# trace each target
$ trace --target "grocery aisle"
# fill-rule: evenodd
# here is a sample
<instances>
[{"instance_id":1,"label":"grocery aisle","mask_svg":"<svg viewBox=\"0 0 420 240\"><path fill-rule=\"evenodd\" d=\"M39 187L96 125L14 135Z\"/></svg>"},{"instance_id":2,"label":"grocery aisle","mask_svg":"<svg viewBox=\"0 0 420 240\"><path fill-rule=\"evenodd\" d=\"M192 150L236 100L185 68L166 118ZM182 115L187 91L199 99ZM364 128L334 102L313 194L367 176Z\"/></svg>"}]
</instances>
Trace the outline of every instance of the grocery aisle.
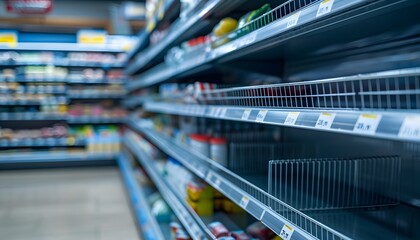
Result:
<instances>
[{"instance_id":1,"label":"grocery aisle","mask_svg":"<svg viewBox=\"0 0 420 240\"><path fill-rule=\"evenodd\" d=\"M69 239L88 240L108 240L115 239L138 240L138 234L118 169L114 167L100 167L94 168L52 169L11 171L0 171L0 239L27 240L65 240Z\"/></svg>"}]
</instances>

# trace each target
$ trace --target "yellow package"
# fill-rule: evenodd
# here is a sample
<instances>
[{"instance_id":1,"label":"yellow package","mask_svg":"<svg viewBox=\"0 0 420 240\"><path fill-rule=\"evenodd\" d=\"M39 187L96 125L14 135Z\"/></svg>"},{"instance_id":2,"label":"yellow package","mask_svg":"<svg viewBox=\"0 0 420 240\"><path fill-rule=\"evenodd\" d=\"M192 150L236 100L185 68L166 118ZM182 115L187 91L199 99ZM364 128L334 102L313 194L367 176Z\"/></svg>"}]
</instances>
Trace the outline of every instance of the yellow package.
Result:
<instances>
[{"instance_id":1,"label":"yellow package","mask_svg":"<svg viewBox=\"0 0 420 240\"><path fill-rule=\"evenodd\" d=\"M214 210L213 200L211 199L205 199L198 201L193 201L192 199L188 198L187 197L187 202L194 210L198 215L203 216L208 216L213 215L214 211L213 208Z\"/></svg>"}]
</instances>

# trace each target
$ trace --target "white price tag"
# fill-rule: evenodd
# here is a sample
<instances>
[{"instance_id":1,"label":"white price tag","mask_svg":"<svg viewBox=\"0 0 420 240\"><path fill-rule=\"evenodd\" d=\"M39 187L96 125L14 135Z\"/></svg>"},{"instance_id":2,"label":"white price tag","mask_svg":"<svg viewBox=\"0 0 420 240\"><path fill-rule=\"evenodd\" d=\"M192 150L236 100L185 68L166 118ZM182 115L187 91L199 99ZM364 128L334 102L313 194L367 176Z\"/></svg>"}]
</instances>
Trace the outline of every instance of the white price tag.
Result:
<instances>
[{"instance_id":1,"label":"white price tag","mask_svg":"<svg viewBox=\"0 0 420 240\"><path fill-rule=\"evenodd\" d=\"M284 123L286 125L295 125L296 122L298 117L300 114L300 112L290 112L287 117Z\"/></svg>"},{"instance_id":2,"label":"white price tag","mask_svg":"<svg viewBox=\"0 0 420 240\"><path fill-rule=\"evenodd\" d=\"M221 114L223 109L221 108L217 108L214 115L215 117L219 117Z\"/></svg>"},{"instance_id":3,"label":"white price tag","mask_svg":"<svg viewBox=\"0 0 420 240\"><path fill-rule=\"evenodd\" d=\"M260 110L256 118L256 121L259 122L263 122L268 112L268 110Z\"/></svg>"},{"instance_id":4,"label":"white price tag","mask_svg":"<svg viewBox=\"0 0 420 240\"><path fill-rule=\"evenodd\" d=\"M237 49L250 44L254 42L256 38L257 34L255 32L244 36L235 41L234 49Z\"/></svg>"},{"instance_id":5,"label":"white price tag","mask_svg":"<svg viewBox=\"0 0 420 240\"><path fill-rule=\"evenodd\" d=\"M242 208L246 209L247 206L249 202L250 201L248 197L244 196L243 196L239 204Z\"/></svg>"},{"instance_id":6,"label":"white price tag","mask_svg":"<svg viewBox=\"0 0 420 240\"><path fill-rule=\"evenodd\" d=\"M284 240L290 240L292 235L294 231L295 230L291 227L285 224L280 232L279 236Z\"/></svg>"},{"instance_id":7,"label":"white price tag","mask_svg":"<svg viewBox=\"0 0 420 240\"><path fill-rule=\"evenodd\" d=\"M218 188L220 187L221 181L219 178L216 178L215 183L215 187Z\"/></svg>"},{"instance_id":8,"label":"white price tag","mask_svg":"<svg viewBox=\"0 0 420 240\"><path fill-rule=\"evenodd\" d=\"M248 120L249 117L251 112L251 109L245 109L245 110L242 115L241 119L244 120Z\"/></svg>"},{"instance_id":9,"label":"white price tag","mask_svg":"<svg viewBox=\"0 0 420 240\"><path fill-rule=\"evenodd\" d=\"M316 17L319 17L329 13L330 12L331 12L334 1L335 0L323 0L320 4L317 12Z\"/></svg>"},{"instance_id":10,"label":"white price tag","mask_svg":"<svg viewBox=\"0 0 420 240\"><path fill-rule=\"evenodd\" d=\"M324 129L330 129L333 122L335 118L336 114L337 113L321 113L319 117L315 126L315 128Z\"/></svg>"},{"instance_id":11,"label":"white price tag","mask_svg":"<svg viewBox=\"0 0 420 240\"><path fill-rule=\"evenodd\" d=\"M286 29L290 28L296 25L297 25L301 12L302 11L298 11L287 18L287 22Z\"/></svg>"},{"instance_id":12,"label":"white price tag","mask_svg":"<svg viewBox=\"0 0 420 240\"><path fill-rule=\"evenodd\" d=\"M211 181L212 177L212 173L213 172L209 171L206 177L206 181L209 182Z\"/></svg>"},{"instance_id":13,"label":"white price tag","mask_svg":"<svg viewBox=\"0 0 420 240\"><path fill-rule=\"evenodd\" d=\"M376 130L379 124L381 119L381 115L369 114L361 114L358 119L354 127L353 131L357 133L370 134L372 135L376 133Z\"/></svg>"},{"instance_id":14,"label":"white price tag","mask_svg":"<svg viewBox=\"0 0 420 240\"><path fill-rule=\"evenodd\" d=\"M225 117L227 110L227 108L222 108L220 112L219 118L220 117Z\"/></svg>"},{"instance_id":15,"label":"white price tag","mask_svg":"<svg viewBox=\"0 0 420 240\"><path fill-rule=\"evenodd\" d=\"M420 117L406 117L404 120L399 132L398 136L401 137L411 139L420 139Z\"/></svg>"}]
</instances>

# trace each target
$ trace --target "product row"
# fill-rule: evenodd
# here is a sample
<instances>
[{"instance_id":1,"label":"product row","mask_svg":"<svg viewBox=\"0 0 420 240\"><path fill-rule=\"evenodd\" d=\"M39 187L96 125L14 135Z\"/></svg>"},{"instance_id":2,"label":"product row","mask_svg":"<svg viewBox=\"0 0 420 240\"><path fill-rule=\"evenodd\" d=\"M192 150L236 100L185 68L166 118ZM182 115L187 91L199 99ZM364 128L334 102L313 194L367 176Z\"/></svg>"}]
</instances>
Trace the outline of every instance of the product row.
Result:
<instances>
[{"instance_id":1,"label":"product row","mask_svg":"<svg viewBox=\"0 0 420 240\"><path fill-rule=\"evenodd\" d=\"M71 146L75 145L75 143L80 146L81 140L83 140L82 144L88 152L95 152L99 153L110 152L119 152L120 146L120 130L117 126L111 125L84 125L73 127L71 127L65 124L58 123L51 126L47 126L36 129L23 129L0 127L0 146L9 148L12 147L29 147L33 146L40 147L48 147Z\"/></svg>"},{"instance_id":2,"label":"product row","mask_svg":"<svg viewBox=\"0 0 420 240\"><path fill-rule=\"evenodd\" d=\"M70 53L58 52L20 52L11 51L7 52L0 52L0 65L17 64L55 64L62 65L83 64L90 65L88 64L103 65L116 65L124 63L126 54L122 53L118 54L98 53L71 52Z\"/></svg>"},{"instance_id":3,"label":"product row","mask_svg":"<svg viewBox=\"0 0 420 240\"><path fill-rule=\"evenodd\" d=\"M161 152L145 140L140 136L135 136L135 143L154 160L149 164L155 164L160 174L170 186L174 190L181 201L185 201L198 215L209 230L217 239L234 240L242 240L259 239L264 240L279 239L270 229L263 224L247 214L244 210L205 182L199 179L186 168L178 161L172 158L165 157ZM171 227L171 234L174 239L191 239L178 223L169 221L171 213L170 208L165 203L160 212L157 216L157 220L161 222L168 221ZM187 238L176 238L177 231L172 231L181 228L179 235L185 236ZM142 182L147 178L146 174L140 170ZM152 213L156 213L156 206L152 204Z\"/></svg>"},{"instance_id":4,"label":"product row","mask_svg":"<svg viewBox=\"0 0 420 240\"><path fill-rule=\"evenodd\" d=\"M88 68L80 69L70 69L62 67L50 66L24 66L26 67L6 68L1 71L0 77L0 81L14 81L18 80L25 81L23 80L32 81L40 81L44 80L49 81L56 81L60 82L65 81L73 81L92 82L105 79L110 82L115 81L120 81L126 79L122 70L108 70Z\"/></svg>"},{"instance_id":5,"label":"product row","mask_svg":"<svg viewBox=\"0 0 420 240\"><path fill-rule=\"evenodd\" d=\"M104 101L93 104L84 104L78 103L69 105L65 104L58 104L50 103L44 104L40 106L0 106L0 116L4 115L15 114L27 114L30 119L35 118L37 114L56 115L72 117L87 117L110 118L122 118L127 116L128 112L124 109L120 107L111 105L107 101Z\"/></svg>"},{"instance_id":6,"label":"product row","mask_svg":"<svg viewBox=\"0 0 420 240\"><path fill-rule=\"evenodd\" d=\"M64 94L66 91L66 85L57 83L58 84L40 83L34 83L22 84L15 82L11 82L7 83L3 82L0 82L0 93L3 94L17 93L18 94L30 93L47 94L53 94L55 93L60 94Z\"/></svg>"},{"instance_id":7,"label":"product row","mask_svg":"<svg viewBox=\"0 0 420 240\"><path fill-rule=\"evenodd\" d=\"M209 34L188 40L184 42L179 46L174 47L168 51L165 57L165 63L169 65L177 65L194 56L203 55L211 50L248 34L251 32L268 24L276 19L265 16L271 9L270 4L265 4L257 9L247 13L237 20L237 19L229 17L222 19L213 29ZM250 23L258 19L258 24L250 24Z\"/></svg>"}]
</instances>

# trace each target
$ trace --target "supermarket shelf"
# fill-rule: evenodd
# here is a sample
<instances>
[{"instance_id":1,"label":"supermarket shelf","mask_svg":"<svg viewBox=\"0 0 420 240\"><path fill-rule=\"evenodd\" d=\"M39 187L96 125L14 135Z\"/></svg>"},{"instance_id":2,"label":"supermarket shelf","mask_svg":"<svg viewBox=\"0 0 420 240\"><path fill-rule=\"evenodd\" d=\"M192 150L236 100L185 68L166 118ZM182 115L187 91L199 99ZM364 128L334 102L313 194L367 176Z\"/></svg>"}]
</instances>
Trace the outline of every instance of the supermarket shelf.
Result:
<instances>
[{"instance_id":1,"label":"supermarket shelf","mask_svg":"<svg viewBox=\"0 0 420 240\"><path fill-rule=\"evenodd\" d=\"M127 191L139 226L146 240L154 240L165 239L163 234L155 218L152 214L146 199L146 197L143 192L136 180L133 174L133 170L125 154L118 154L117 161L126 186Z\"/></svg>"},{"instance_id":2,"label":"supermarket shelf","mask_svg":"<svg viewBox=\"0 0 420 240\"><path fill-rule=\"evenodd\" d=\"M155 145L168 155L173 157L198 176L204 180L241 207L276 233L279 236L284 228L293 229L291 239L314 239L319 238L322 233L325 236L329 236L333 239L349 239L349 238L322 224L307 216L268 194L222 166L201 154L195 152L188 147L173 141L161 134L149 128L142 126L140 122L134 119L128 122L132 129L141 133ZM272 209L279 209L284 215L277 213ZM299 228L293 221L302 224ZM128 140L125 144L131 144ZM301 229L306 226L305 230Z\"/></svg>"},{"instance_id":3,"label":"supermarket shelf","mask_svg":"<svg viewBox=\"0 0 420 240\"><path fill-rule=\"evenodd\" d=\"M125 94L123 93L102 93L98 92L82 93L74 93L70 92L66 95L71 99L119 99L125 97Z\"/></svg>"},{"instance_id":4,"label":"supermarket shelf","mask_svg":"<svg viewBox=\"0 0 420 240\"><path fill-rule=\"evenodd\" d=\"M61 62L62 61L59 61L55 62L11 62L3 63L5 62L0 62L0 67L7 67L28 66L49 66L64 67L68 67L89 68L102 68L106 69L113 68L123 68L126 66L123 64L103 64L97 63L77 62L70 62L70 63L65 61Z\"/></svg>"},{"instance_id":5,"label":"supermarket shelf","mask_svg":"<svg viewBox=\"0 0 420 240\"><path fill-rule=\"evenodd\" d=\"M66 115L62 114L51 114L35 113L31 112L23 113L6 113L2 112L4 113L0 113L0 121L36 121L34 120L43 121L65 121L66 119Z\"/></svg>"},{"instance_id":6,"label":"supermarket shelf","mask_svg":"<svg viewBox=\"0 0 420 240\"><path fill-rule=\"evenodd\" d=\"M208 23L203 20L214 12L226 12L240 5L247 1L239 0L232 0L228 1L218 0L210 0L203 6L195 11L196 13L184 20L179 19L173 23L166 37L161 41L155 45L144 50L125 70L126 75L132 75L141 70L162 60L164 55L168 49L188 39L205 27Z\"/></svg>"},{"instance_id":7,"label":"supermarket shelf","mask_svg":"<svg viewBox=\"0 0 420 240\"><path fill-rule=\"evenodd\" d=\"M59 101L55 99L50 99L42 101L36 101L20 100L12 101L14 100L0 101L0 105L7 105L5 106L14 105L26 105L30 106L43 105L61 104L65 104L67 103L67 99L65 99L61 98L60 101Z\"/></svg>"},{"instance_id":8,"label":"supermarket shelf","mask_svg":"<svg viewBox=\"0 0 420 240\"><path fill-rule=\"evenodd\" d=\"M126 60L127 62L135 57L137 53L141 51L147 47L149 39L149 33L145 30L143 28L137 36L137 40L135 44L131 50L127 53Z\"/></svg>"},{"instance_id":9,"label":"supermarket shelf","mask_svg":"<svg viewBox=\"0 0 420 240\"><path fill-rule=\"evenodd\" d=\"M153 164L153 160L149 158L145 152L131 140L129 136L126 134L123 139L124 145L132 152L148 174L161 194L162 196L178 218L187 231L194 240L215 239L204 224L199 218L195 212L182 200L181 200L175 195L174 191L166 181L158 171Z\"/></svg>"},{"instance_id":10,"label":"supermarket shelf","mask_svg":"<svg viewBox=\"0 0 420 240\"><path fill-rule=\"evenodd\" d=\"M80 52L95 52L116 53L120 53L125 52L120 45L92 45L72 43L25 43L21 42L14 46L4 45L0 45L0 50L3 51L47 51Z\"/></svg>"},{"instance_id":11,"label":"supermarket shelf","mask_svg":"<svg viewBox=\"0 0 420 240\"><path fill-rule=\"evenodd\" d=\"M125 107L132 108L136 107L145 103L146 102L151 101L157 98L157 96L131 96L122 102Z\"/></svg>"},{"instance_id":12,"label":"supermarket shelf","mask_svg":"<svg viewBox=\"0 0 420 240\"><path fill-rule=\"evenodd\" d=\"M113 117L91 116L69 116L65 114L48 114L28 112L26 113L0 113L0 121L66 121L70 124L116 124L125 122L125 117Z\"/></svg>"},{"instance_id":13,"label":"supermarket shelf","mask_svg":"<svg viewBox=\"0 0 420 240\"><path fill-rule=\"evenodd\" d=\"M278 45L285 45L290 43L296 38L303 38L305 34L318 34L322 40L316 40L319 42L333 39L330 34L324 34L329 28L333 28L330 32L336 32L335 23L345 23L351 25L351 23L359 24L358 17L363 18L365 14L369 13L373 15L371 11L387 11L400 5L408 4L407 1L397 1L399 2L384 0L379 1L361 0L335 0L330 10L330 12L317 17L318 11L322 3L318 2L307 6L301 9L298 14L293 14L279 19L244 36L223 45L208 52L204 52L200 55L186 57L188 60L177 66L168 66L164 63L147 70L141 74L134 80L128 83L128 89L133 90L146 87L179 77L183 77L207 70L211 67L210 64L220 64L229 61L250 56L254 53L267 52L273 48L282 48ZM142 69L140 64L137 64L135 68L133 64L127 68L129 75ZM277 59L283 57L283 55L276 55ZM142 63L147 60L145 55ZM297 42L305 42L303 39ZM295 45L295 49L301 49ZM286 4L285 8L291 7ZM296 20L296 15L300 16ZM315 28L318 32L313 32Z\"/></svg>"},{"instance_id":14,"label":"supermarket shelf","mask_svg":"<svg viewBox=\"0 0 420 240\"><path fill-rule=\"evenodd\" d=\"M91 80L85 79L74 80L76 79L70 79L66 81L67 83L72 84L125 84L126 82L126 80L112 80L108 79L104 78L106 79Z\"/></svg>"},{"instance_id":15,"label":"supermarket shelf","mask_svg":"<svg viewBox=\"0 0 420 240\"><path fill-rule=\"evenodd\" d=\"M144 104L144 109L151 112L190 116L213 118L237 121L254 122L264 124L276 125L332 132L387 139L420 142L420 114L416 112L382 111L321 110L293 109L254 108L244 107L220 106L205 106L186 104L148 102ZM361 129L360 123L364 125Z\"/></svg>"},{"instance_id":16,"label":"supermarket shelf","mask_svg":"<svg viewBox=\"0 0 420 240\"><path fill-rule=\"evenodd\" d=\"M90 116L67 116L66 119L69 124L115 124L122 123L126 120L125 119L124 117L110 117Z\"/></svg>"},{"instance_id":17,"label":"supermarket shelf","mask_svg":"<svg viewBox=\"0 0 420 240\"><path fill-rule=\"evenodd\" d=\"M0 148L25 147L57 147L78 146L82 146L86 145L86 139L78 139L72 140L70 141L68 137L64 137L62 138L47 138L29 139L19 140L13 139L15 140L0 139Z\"/></svg>"},{"instance_id":18,"label":"supermarket shelf","mask_svg":"<svg viewBox=\"0 0 420 240\"><path fill-rule=\"evenodd\" d=\"M0 83L7 82L7 83L11 82L26 83L59 83L80 84L123 84L127 81L123 80L117 80L101 79L97 80L79 79L79 80L63 78L29 78L21 77L23 78L18 77L20 78L10 79L0 79Z\"/></svg>"},{"instance_id":19,"label":"supermarket shelf","mask_svg":"<svg viewBox=\"0 0 420 240\"><path fill-rule=\"evenodd\" d=\"M158 29L162 23L166 22L169 20L174 18L177 12L177 7L179 10L179 1L175 0L171 0L169 1L165 1L164 3L165 5L162 12L160 12L154 16L154 20L149 22L148 26L137 35L137 39L136 43L132 49L132 50L127 53L127 61L128 61L135 57L137 53L138 53L146 48L149 42L149 35L154 29Z\"/></svg>"},{"instance_id":20,"label":"supermarket shelf","mask_svg":"<svg viewBox=\"0 0 420 240\"><path fill-rule=\"evenodd\" d=\"M77 152L69 152L65 151L59 152L54 152L45 151L41 152L19 153L4 153L0 154L0 164L25 163L37 163L46 162L44 163L53 162L62 162L85 161L110 161L115 159L116 154L110 153L99 153Z\"/></svg>"},{"instance_id":21,"label":"supermarket shelf","mask_svg":"<svg viewBox=\"0 0 420 240\"><path fill-rule=\"evenodd\" d=\"M20 77L16 77L18 78L10 79L0 79L0 82L10 82L27 83L65 83L68 81L64 78L34 78Z\"/></svg>"}]
</instances>

